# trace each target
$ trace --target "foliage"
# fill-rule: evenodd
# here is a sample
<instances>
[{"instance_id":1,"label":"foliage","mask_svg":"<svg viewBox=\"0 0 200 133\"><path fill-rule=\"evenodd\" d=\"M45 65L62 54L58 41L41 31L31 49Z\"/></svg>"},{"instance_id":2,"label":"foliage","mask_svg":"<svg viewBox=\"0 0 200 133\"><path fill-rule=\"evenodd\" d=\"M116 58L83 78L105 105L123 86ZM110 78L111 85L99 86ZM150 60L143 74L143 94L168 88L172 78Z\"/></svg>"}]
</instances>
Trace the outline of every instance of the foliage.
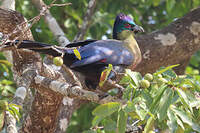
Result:
<instances>
[{"instance_id":1,"label":"foliage","mask_svg":"<svg viewBox=\"0 0 200 133\"><path fill-rule=\"evenodd\" d=\"M90 103L91 104L84 105L79 109L73 113L73 115L70 122L69 126L67 130L67 132L72 133L79 133L90 128L92 126L91 122L93 117L92 118L91 110L93 110L96 106L96 104Z\"/></svg>"},{"instance_id":2,"label":"foliage","mask_svg":"<svg viewBox=\"0 0 200 133\"><path fill-rule=\"evenodd\" d=\"M9 103L12 99L15 93L16 87L15 82L14 84L13 79L11 69L12 64L6 60L2 53L0 53L0 132L3 129L5 117L5 112L8 111L17 119L18 121L21 116L18 109L16 108L22 108L14 104L9 104Z\"/></svg>"},{"instance_id":3,"label":"foliage","mask_svg":"<svg viewBox=\"0 0 200 133\"><path fill-rule=\"evenodd\" d=\"M9 104L7 100L0 100L0 132L3 128L5 119L5 112L7 111L12 115L14 116L17 121L19 121L19 120L21 116L20 112L19 114L19 109L21 109L21 106L14 104Z\"/></svg>"},{"instance_id":4,"label":"foliage","mask_svg":"<svg viewBox=\"0 0 200 133\"><path fill-rule=\"evenodd\" d=\"M103 127L102 131L92 130L96 132L102 132L103 129L107 133L113 132L124 133L126 128L126 123L128 119L130 125L137 120L139 120L136 126L145 125L144 133L147 133L153 130L158 130L163 131L168 129L172 132L176 132L182 130L186 131L186 129L192 132L200 132L200 122L199 124L200 116L200 96L199 98L200 90L200 81L196 77L192 77L188 75L184 75L178 76L172 69L170 69L178 65L175 65L164 68L164 67L159 70L153 74L153 80L147 81L151 83L150 87L142 87L139 83L143 79L140 73L131 71L132 70L126 70L126 75L122 78L121 83L126 87L126 91L124 92L123 99L127 102L123 103L114 102L100 105L96 107L93 111L94 118L92 122L92 126L97 128L103 126ZM112 128L108 128L109 125L113 125Z\"/></svg>"},{"instance_id":5,"label":"foliage","mask_svg":"<svg viewBox=\"0 0 200 133\"><path fill-rule=\"evenodd\" d=\"M16 87L13 81L12 82L12 77L11 68L10 70L11 65L3 56L1 53L0 58L0 132L3 129L5 117L5 112L8 111L19 121L19 119L21 116L18 108L22 108L14 104L9 104L8 102L12 99L14 94L15 94L15 89Z\"/></svg>"}]
</instances>

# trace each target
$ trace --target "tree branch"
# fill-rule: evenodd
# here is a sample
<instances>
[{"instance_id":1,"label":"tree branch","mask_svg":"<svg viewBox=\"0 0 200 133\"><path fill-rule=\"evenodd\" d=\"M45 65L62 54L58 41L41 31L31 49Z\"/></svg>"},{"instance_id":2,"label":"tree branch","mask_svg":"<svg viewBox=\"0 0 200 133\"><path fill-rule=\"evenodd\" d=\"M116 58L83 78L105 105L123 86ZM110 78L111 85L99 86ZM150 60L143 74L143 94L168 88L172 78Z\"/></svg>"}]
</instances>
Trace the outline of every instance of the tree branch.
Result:
<instances>
[{"instance_id":1,"label":"tree branch","mask_svg":"<svg viewBox=\"0 0 200 133\"><path fill-rule=\"evenodd\" d=\"M0 7L3 8L15 10L15 0L2 0L2 5Z\"/></svg>"},{"instance_id":2,"label":"tree branch","mask_svg":"<svg viewBox=\"0 0 200 133\"><path fill-rule=\"evenodd\" d=\"M86 100L94 101L98 101L99 99L98 95L93 92L84 90L85 89L80 88L80 86L71 86L71 85L67 83L61 82L54 80L41 76L37 75L34 79L35 79L35 83L40 86L43 86L45 88L50 89L61 94L65 96L74 97L75 97Z\"/></svg>"},{"instance_id":3,"label":"tree branch","mask_svg":"<svg viewBox=\"0 0 200 133\"><path fill-rule=\"evenodd\" d=\"M74 41L83 40L87 30L89 28L92 17L95 12L95 11L97 0L90 0L88 4L88 7L86 13L84 17L82 26L81 27L80 32L78 32L74 39Z\"/></svg>"},{"instance_id":4,"label":"tree branch","mask_svg":"<svg viewBox=\"0 0 200 133\"><path fill-rule=\"evenodd\" d=\"M48 25L49 29L51 30L59 44L61 45L59 46L66 46L69 42L69 41L65 35L65 34L61 28L60 27L56 20L51 14L49 10L47 10L44 16L45 21ZM47 6L42 0L32 0L32 2L39 11L43 10L44 7L48 7Z\"/></svg>"}]
</instances>

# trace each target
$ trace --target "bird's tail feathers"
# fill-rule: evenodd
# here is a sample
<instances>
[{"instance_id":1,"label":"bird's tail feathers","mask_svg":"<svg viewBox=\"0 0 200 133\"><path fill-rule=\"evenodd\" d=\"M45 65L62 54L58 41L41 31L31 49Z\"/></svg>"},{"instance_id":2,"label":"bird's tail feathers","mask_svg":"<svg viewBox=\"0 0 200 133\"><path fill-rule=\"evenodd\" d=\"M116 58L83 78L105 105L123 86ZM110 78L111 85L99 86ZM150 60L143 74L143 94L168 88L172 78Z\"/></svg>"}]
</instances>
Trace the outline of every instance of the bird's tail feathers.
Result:
<instances>
[{"instance_id":1,"label":"bird's tail feathers","mask_svg":"<svg viewBox=\"0 0 200 133\"><path fill-rule=\"evenodd\" d=\"M6 45L17 45L18 50L19 49L23 48L24 49L34 50L32 51L39 52L45 54L51 55L55 57L56 56L61 56L62 54L63 49L57 47L53 45L43 43L39 42L32 41L28 40L23 40L22 42L16 41L13 43L8 42Z\"/></svg>"}]
</instances>

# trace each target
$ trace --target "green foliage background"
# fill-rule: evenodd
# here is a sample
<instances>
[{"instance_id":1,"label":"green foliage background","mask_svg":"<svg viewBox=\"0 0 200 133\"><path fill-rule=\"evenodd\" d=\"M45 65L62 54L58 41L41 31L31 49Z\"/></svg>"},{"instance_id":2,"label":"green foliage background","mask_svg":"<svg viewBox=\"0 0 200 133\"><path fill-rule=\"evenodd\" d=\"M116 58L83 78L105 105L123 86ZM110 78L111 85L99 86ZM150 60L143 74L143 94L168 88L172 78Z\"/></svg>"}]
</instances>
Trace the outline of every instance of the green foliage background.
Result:
<instances>
[{"instance_id":1,"label":"green foliage background","mask_svg":"<svg viewBox=\"0 0 200 133\"><path fill-rule=\"evenodd\" d=\"M112 38L112 27L116 14L122 12L131 15L134 19L137 24L143 26L147 34L148 33L157 30L166 26L174 20L181 17L192 9L197 8L200 4L200 0L97 0L97 6L96 11L92 19L91 25L84 39L90 38L99 39ZM83 22L83 18L87 8L89 0L57 0L57 4L58 3L72 2L72 5L63 7L52 7L50 10L52 14L56 19L65 33L67 37L71 42L81 27L81 25ZM92 104L92 106L85 106L75 112L72 118L68 131L73 133L80 132L91 127L91 118L92 120L91 110L96 106ZM57 43L51 32L42 18L39 22L32 27L32 32L35 40L48 43L57 44ZM5 90L5 86L9 86L7 90L9 92L5 98L1 95L1 99L6 99L12 96L13 92L13 87L15 87L12 82L12 75L9 64L1 63L0 70L0 87L1 93ZM39 13L33 5L30 0L16 0L16 10L22 13L27 19L31 19ZM200 65L200 52L197 52L191 59L190 65L186 69L187 74L195 75L199 75ZM52 1L49 0L44 0L45 3L48 4ZM1 53L0 55L0 59L4 59ZM7 71L7 74L3 73Z\"/></svg>"}]
</instances>

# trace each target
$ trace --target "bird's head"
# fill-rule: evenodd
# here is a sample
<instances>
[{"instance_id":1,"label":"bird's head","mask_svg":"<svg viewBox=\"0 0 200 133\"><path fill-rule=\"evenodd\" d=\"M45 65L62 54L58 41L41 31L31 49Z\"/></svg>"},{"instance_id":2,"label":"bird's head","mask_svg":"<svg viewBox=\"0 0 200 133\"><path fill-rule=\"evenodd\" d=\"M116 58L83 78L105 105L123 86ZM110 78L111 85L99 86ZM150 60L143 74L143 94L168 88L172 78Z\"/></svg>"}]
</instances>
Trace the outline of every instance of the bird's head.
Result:
<instances>
[{"instance_id":1,"label":"bird's head","mask_svg":"<svg viewBox=\"0 0 200 133\"><path fill-rule=\"evenodd\" d=\"M118 33L124 32L122 31L126 31L126 34L132 34L133 32L136 33L140 32L144 32L144 29L140 26L136 25L132 18L131 17L126 15L122 13L118 14L116 18L114 23L113 34L113 39L119 39L118 35L117 37Z\"/></svg>"}]
</instances>

